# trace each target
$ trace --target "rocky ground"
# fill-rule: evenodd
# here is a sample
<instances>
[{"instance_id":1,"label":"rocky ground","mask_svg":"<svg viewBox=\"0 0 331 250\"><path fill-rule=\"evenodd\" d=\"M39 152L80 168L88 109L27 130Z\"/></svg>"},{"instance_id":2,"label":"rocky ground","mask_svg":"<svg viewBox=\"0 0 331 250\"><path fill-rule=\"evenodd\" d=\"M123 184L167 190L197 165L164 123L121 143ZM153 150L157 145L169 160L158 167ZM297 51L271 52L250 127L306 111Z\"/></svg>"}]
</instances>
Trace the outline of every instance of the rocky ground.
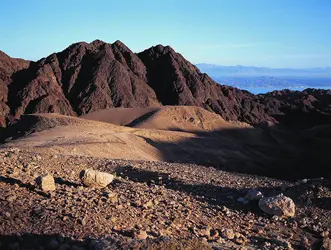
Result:
<instances>
[{"instance_id":1,"label":"rocky ground","mask_svg":"<svg viewBox=\"0 0 331 250\"><path fill-rule=\"evenodd\" d=\"M321 179L299 180L296 183L261 177L231 173L192 164L174 164L159 162L115 160L100 158L35 153L17 149L1 149L0 157L0 249L165 249L320 249L323 243L325 249L331 249L328 245L331 227L331 191L330 180ZM252 188L259 190L266 196L273 196L281 193L293 199L296 206L295 216L291 218L268 215L259 208L257 201L243 202L241 198ZM88 167L116 175L115 180L107 187L102 189L86 187L81 184L80 172ZM48 173L55 177L55 191L43 191L36 181L38 177Z\"/></svg>"}]
</instances>

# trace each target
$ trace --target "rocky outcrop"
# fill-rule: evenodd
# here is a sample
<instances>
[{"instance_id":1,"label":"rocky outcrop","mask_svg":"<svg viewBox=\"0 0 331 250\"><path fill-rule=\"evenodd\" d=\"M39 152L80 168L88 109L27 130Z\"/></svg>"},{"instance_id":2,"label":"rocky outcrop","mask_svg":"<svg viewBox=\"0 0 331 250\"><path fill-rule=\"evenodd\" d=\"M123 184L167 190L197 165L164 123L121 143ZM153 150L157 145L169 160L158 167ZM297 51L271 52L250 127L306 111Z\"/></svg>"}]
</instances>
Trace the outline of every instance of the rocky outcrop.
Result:
<instances>
[{"instance_id":1,"label":"rocky outcrop","mask_svg":"<svg viewBox=\"0 0 331 250\"><path fill-rule=\"evenodd\" d=\"M13 59L1 52L0 57L0 126L4 126L23 114L36 113L57 113L74 116L86 114L97 110L114 107L141 107L167 105L199 106L219 114L226 120L241 121L256 125L270 126L278 123L291 128L305 128L315 125L331 123L331 91L308 89L302 92L285 90L272 92L265 95L254 95L248 92L231 87L218 84L170 47L158 45L136 54L119 41L111 44L96 40L91 43L82 42L73 44L63 51L51 55L36 62L30 62L19 59Z\"/></svg>"}]
</instances>

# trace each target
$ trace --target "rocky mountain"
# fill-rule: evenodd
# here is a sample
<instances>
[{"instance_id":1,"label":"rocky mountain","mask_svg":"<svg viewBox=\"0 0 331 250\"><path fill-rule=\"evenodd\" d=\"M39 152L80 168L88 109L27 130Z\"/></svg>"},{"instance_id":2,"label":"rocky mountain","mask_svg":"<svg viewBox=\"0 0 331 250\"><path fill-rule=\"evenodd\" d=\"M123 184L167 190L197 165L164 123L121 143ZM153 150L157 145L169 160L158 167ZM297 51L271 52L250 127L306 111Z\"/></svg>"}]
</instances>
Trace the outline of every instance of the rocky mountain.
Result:
<instances>
[{"instance_id":1,"label":"rocky mountain","mask_svg":"<svg viewBox=\"0 0 331 250\"><path fill-rule=\"evenodd\" d=\"M5 125L6 123L6 118L10 111L10 109L7 104L8 100L8 87L9 85L12 81L11 76L16 72L24 69L28 67L29 66L29 62L21 59L15 59L10 57L4 53L0 51L0 127Z\"/></svg>"},{"instance_id":2,"label":"rocky mountain","mask_svg":"<svg viewBox=\"0 0 331 250\"><path fill-rule=\"evenodd\" d=\"M114 107L140 107L170 105L198 106L221 115L226 120L242 121L255 125L263 123L271 124L282 123L291 127L306 127L311 124L324 124L331 121L331 113L329 105L331 101L331 91L308 89L302 92L279 91L263 95L256 95L231 87L218 84L170 47L159 45L150 48L136 55L120 41L111 44L96 40L91 43L80 42L72 45L63 51L51 55L36 62L30 62L19 59L13 59L1 52L0 57L0 123L2 127L24 114L46 112L54 112L68 115L79 116L97 110Z\"/></svg>"}]
</instances>

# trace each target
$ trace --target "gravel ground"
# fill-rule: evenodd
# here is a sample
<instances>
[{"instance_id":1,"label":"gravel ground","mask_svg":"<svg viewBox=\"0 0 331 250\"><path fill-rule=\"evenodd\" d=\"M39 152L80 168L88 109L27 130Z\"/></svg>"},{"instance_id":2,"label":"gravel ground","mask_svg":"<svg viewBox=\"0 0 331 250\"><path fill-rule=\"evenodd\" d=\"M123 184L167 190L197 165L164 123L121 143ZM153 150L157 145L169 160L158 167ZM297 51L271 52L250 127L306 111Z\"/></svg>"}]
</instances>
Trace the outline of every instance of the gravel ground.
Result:
<instances>
[{"instance_id":1,"label":"gravel ground","mask_svg":"<svg viewBox=\"0 0 331 250\"><path fill-rule=\"evenodd\" d=\"M178 164L159 162L116 160L89 157L43 154L16 149L2 149L0 153L0 249L180 249L299 249L304 237L312 249L320 249L322 239L326 240L331 229L331 193L330 180L318 179L289 182L262 177L231 173L192 164ZM296 205L296 214L294 218L283 218L265 214L259 208L257 202L245 204L239 202L238 198L243 197L251 187L257 189L267 197L281 193L293 199ZM86 167L115 174L116 178L108 187L101 189L91 189L82 185L78 175ZM37 177L47 173L53 174L56 184L56 191L45 192L40 189L35 181Z\"/></svg>"}]
</instances>

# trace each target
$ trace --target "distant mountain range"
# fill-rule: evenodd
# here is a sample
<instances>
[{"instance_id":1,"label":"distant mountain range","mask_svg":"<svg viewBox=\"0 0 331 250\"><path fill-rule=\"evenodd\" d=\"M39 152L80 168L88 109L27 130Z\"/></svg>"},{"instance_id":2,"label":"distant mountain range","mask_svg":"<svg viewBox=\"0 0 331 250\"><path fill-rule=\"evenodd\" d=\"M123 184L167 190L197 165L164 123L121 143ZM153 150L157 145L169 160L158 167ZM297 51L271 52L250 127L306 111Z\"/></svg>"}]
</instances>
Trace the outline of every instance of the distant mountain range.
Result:
<instances>
[{"instance_id":1,"label":"distant mountain range","mask_svg":"<svg viewBox=\"0 0 331 250\"><path fill-rule=\"evenodd\" d=\"M198 64L196 65L202 72L206 73L213 78L216 82L251 91L254 93L265 93L274 90L286 89L301 90L308 88L312 88L331 89L331 67L298 69L284 68L268 68L264 67L242 66L241 65L235 66L225 66L210 64Z\"/></svg>"},{"instance_id":2,"label":"distant mountain range","mask_svg":"<svg viewBox=\"0 0 331 250\"><path fill-rule=\"evenodd\" d=\"M331 67L317 68L305 68L301 69L285 68L270 68L264 67L244 66L240 65L234 66L225 66L210 64L201 63L196 65L201 71L213 76L237 76L235 77L244 76L246 77L251 76L251 77L256 76L260 77L260 76L283 77L304 77L313 78L317 77L322 78L331 78Z\"/></svg>"}]
</instances>

